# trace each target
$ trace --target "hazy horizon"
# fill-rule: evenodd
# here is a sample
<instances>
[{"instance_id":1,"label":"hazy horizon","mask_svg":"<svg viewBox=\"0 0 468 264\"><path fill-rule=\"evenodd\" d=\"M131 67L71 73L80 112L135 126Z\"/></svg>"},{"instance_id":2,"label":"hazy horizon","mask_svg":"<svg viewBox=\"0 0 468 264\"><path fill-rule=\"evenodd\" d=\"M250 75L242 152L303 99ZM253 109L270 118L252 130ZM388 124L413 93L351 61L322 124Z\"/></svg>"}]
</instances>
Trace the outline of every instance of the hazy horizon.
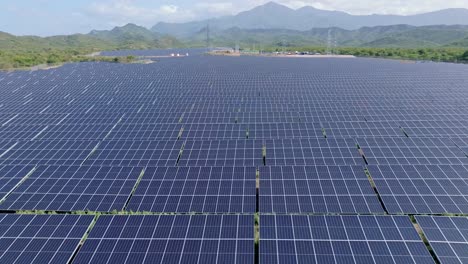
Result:
<instances>
[{"instance_id":1,"label":"hazy horizon","mask_svg":"<svg viewBox=\"0 0 468 264\"><path fill-rule=\"evenodd\" d=\"M31 35L46 36L81 33L87 33L94 29L103 30L132 23L149 28L159 22L187 22L231 15L248 10L271 1L263 0L246 1L246 0L222 2L207 0L201 2L191 0L159 1L127 0L106 0L102 1L90 0L84 0L79 2L51 0L25 0L15 1L7 0L2 4L3 8L0 9L0 31L18 35ZM306 6L310 6L320 9L341 11L355 15L383 14L410 15L440 10L448 8L468 8L468 0L443 1L439 0L426 1L418 0L399 1L379 0L360 0L359 3L340 0L327 0L323 1L309 0L280 0L275 2L296 9Z\"/></svg>"}]
</instances>

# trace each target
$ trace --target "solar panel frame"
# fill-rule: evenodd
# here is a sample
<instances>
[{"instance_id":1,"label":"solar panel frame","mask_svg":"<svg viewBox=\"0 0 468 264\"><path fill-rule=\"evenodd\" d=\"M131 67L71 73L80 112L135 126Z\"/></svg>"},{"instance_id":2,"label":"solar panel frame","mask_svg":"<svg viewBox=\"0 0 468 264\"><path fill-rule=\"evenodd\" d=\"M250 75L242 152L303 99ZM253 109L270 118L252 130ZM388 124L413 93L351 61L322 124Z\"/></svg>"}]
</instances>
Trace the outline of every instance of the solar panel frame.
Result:
<instances>
[{"instance_id":1,"label":"solar panel frame","mask_svg":"<svg viewBox=\"0 0 468 264\"><path fill-rule=\"evenodd\" d=\"M189 213L193 212L202 213L255 213L256 207L256 168L252 167L159 167L155 168L146 168L145 173L140 182L128 205L128 210L139 211L162 212L171 213Z\"/></svg>"},{"instance_id":2,"label":"solar panel frame","mask_svg":"<svg viewBox=\"0 0 468 264\"><path fill-rule=\"evenodd\" d=\"M414 228L408 217L404 216L314 216L292 215L262 215L260 219L260 263L434 263L433 259L423 242Z\"/></svg>"},{"instance_id":3,"label":"solar panel frame","mask_svg":"<svg viewBox=\"0 0 468 264\"><path fill-rule=\"evenodd\" d=\"M468 167L460 165L369 165L368 168L381 198L389 213L423 214L468 213Z\"/></svg>"},{"instance_id":4,"label":"solar panel frame","mask_svg":"<svg viewBox=\"0 0 468 264\"><path fill-rule=\"evenodd\" d=\"M82 211L87 210L105 212L110 212L114 210L123 210L141 173L142 168L134 167L90 167L68 166L39 166L29 177L10 194L0 206L1 210L36 210L59 211Z\"/></svg>"},{"instance_id":5,"label":"solar panel frame","mask_svg":"<svg viewBox=\"0 0 468 264\"><path fill-rule=\"evenodd\" d=\"M372 187L365 173L363 166L284 166L280 167L262 167L259 172L260 178L260 186L259 190L260 200L260 212L265 213L322 213L326 214L333 213L371 213L382 214L384 211L379 202L377 196Z\"/></svg>"},{"instance_id":6,"label":"solar panel frame","mask_svg":"<svg viewBox=\"0 0 468 264\"><path fill-rule=\"evenodd\" d=\"M101 216L98 220L75 259L74 263L106 262L119 263L133 262L146 263L252 263L254 259L254 231L253 226L254 220L253 216L243 215L146 215L142 216Z\"/></svg>"},{"instance_id":7,"label":"solar panel frame","mask_svg":"<svg viewBox=\"0 0 468 264\"><path fill-rule=\"evenodd\" d=\"M26 215L0 214L0 262L5 263L65 263L71 260L73 254L78 248L80 242L92 222L94 217L89 215Z\"/></svg>"},{"instance_id":8,"label":"solar panel frame","mask_svg":"<svg viewBox=\"0 0 468 264\"><path fill-rule=\"evenodd\" d=\"M441 264L450 263L466 263L468 260L468 218L464 217L425 216L416 216L416 219L431 247L434 251Z\"/></svg>"}]
</instances>

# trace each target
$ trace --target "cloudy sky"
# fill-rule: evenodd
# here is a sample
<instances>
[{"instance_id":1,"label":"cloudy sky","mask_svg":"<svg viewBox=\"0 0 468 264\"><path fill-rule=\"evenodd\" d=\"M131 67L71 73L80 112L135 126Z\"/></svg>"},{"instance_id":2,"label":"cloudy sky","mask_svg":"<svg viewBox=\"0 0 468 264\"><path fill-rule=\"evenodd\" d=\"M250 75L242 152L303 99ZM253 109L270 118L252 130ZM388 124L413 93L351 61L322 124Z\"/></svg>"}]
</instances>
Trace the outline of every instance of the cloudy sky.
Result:
<instances>
[{"instance_id":1,"label":"cloudy sky","mask_svg":"<svg viewBox=\"0 0 468 264\"><path fill-rule=\"evenodd\" d=\"M18 35L39 35L44 36L61 34L86 33L93 29L109 29L115 26L120 26L130 22L143 26L150 27L160 21L171 22L184 22L194 20L235 14L265 3L269 0L169 0L20 0L0 0L0 30ZM277 0L276 2L296 9L307 5L322 9L343 11L353 14L393 14L408 15L449 8L468 8L468 0L356 0L352 1L346 0Z\"/></svg>"}]
</instances>

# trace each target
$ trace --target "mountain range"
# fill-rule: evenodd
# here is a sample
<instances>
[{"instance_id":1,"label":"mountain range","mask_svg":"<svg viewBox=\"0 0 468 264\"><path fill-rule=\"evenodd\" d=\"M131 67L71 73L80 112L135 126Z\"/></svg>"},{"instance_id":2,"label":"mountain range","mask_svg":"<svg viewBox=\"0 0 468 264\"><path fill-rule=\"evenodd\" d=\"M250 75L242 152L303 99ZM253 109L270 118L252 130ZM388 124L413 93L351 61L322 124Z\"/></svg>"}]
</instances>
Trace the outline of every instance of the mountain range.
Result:
<instances>
[{"instance_id":1,"label":"mountain range","mask_svg":"<svg viewBox=\"0 0 468 264\"><path fill-rule=\"evenodd\" d=\"M306 31L302 31L283 29L248 29L232 28L211 33L211 42L216 46L254 45L296 47L305 46L326 46L330 35L331 39L337 46L354 47L395 47L408 48L431 47L468 47L467 43L468 37L468 26L459 25L449 26L444 25L426 26L419 27L407 25L393 25L389 26L365 27L355 30L349 30L338 28L316 28ZM202 30L197 34L191 36L188 41L191 43L200 43L200 45L206 42L206 30Z\"/></svg>"},{"instance_id":2,"label":"mountain range","mask_svg":"<svg viewBox=\"0 0 468 264\"><path fill-rule=\"evenodd\" d=\"M212 45L234 47L237 43L243 47L253 45L275 47L326 46L329 38L338 46L357 47L395 47L408 48L431 47L453 47L468 48L468 9L450 9L413 16L380 15L356 16L342 12L318 10L309 6L296 10L271 2L237 15L208 20L177 24L160 23L149 29L131 23L111 30L94 30L87 34L77 34L42 38L34 36L16 36L6 33L0 32L0 53L11 50L29 52L34 51L46 52L52 50L78 50L82 53L104 50L125 49L140 49L182 47L197 47L206 46L208 28Z\"/></svg>"},{"instance_id":3,"label":"mountain range","mask_svg":"<svg viewBox=\"0 0 468 264\"><path fill-rule=\"evenodd\" d=\"M77 50L96 51L118 49L139 49L162 48L167 48L182 45L176 38L169 36L152 32L146 28L132 24L128 24L122 27L116 27L111 30L102 30L100 31L94 30L87 34L62 35L49 37L25 36L16 36L0 31L0 50L34 51L55 50Z\"/></svg>"},{"instance_id":4,"label":"mountain range","mask_svg":"<svg viewBox=\"0 0 468 264\"><path fill-rule=\"evenodd\" d=\"M190 37L209 25L211 31L220 31L232 28L249 29L286 29L291 30L304 31L316 28L325 28L336 27L348 30L355 30L364 27L371 27L403 24L412 26L445 25L468 25L468 9L447 9L434 12L408 16L388 15L353 15L343 12L321 10L308 6L295 10L273 2L268 3L236 15L198 21L183 23L166 23L162 22L155 25L150 29L154 32L170 35L181 38L185 38Z\"/></svg>"}]
</instances>

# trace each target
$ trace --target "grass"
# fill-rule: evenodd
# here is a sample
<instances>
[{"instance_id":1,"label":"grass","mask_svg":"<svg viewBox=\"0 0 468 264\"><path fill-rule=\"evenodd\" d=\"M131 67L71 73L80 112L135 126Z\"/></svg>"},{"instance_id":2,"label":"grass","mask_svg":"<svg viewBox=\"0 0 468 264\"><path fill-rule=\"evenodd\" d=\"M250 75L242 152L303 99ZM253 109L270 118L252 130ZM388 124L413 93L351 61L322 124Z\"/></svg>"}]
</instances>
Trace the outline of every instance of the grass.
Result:
<instances>
[{"instance_id":1,"label":"grass","mask_svg":"<svg viewBox=\"0 0 468 264\"><path fill-rule=\"evenodd\" d=\"M364 171L372 188L374 191L385 213L386 214L388 215L389 214L383 201L382 197L381 197L374 180L370 172L366 167Z\"/></svg>"},{"instance_id":2,"label":"grass","mask_svg":"<svg viewBox=\"0 0 468 264\"><path fill-rule=\"evenodd\" d=\"M145 173L146 169L144 167L140 173L140 174L136 182L135 183L134 187L133 187L131 192L122 210L123 211L125 211L126 210L129 203L132 197L136 191ZM133 213L133 211L130 211L130 213Z\"/></svg>"},{"instance_id":3,"label":"grass","mask_svg":"<svg viewBox=\"0 0 468 264\"><path fill-rule=\"evenodd\" d=\"M184 127L182 127L179 132L177 139L178 140L180 140L182 137L184 131Z\"/></svg>"},{"instance_id":4,"label":"grass","mask_svg":"<svg viewBox=\"0 0 468 264\"><path fill-rule=\"evenodd\" d=\"M322 133L325 139L326 137L327 139L327 136L325 128L322 128Z\"/></svg>"},{"instance_id":5,"label":"grass","mask_svg":"<svg viewBox=\"0 0 468 264\"><path fill-rule=\"evenodd\" d=\"M260 238L260 217L259 213L256 213L254 217L254 243L255 259L255 263L259 263L260 249L259 250Z\"/></svg>"},{"instance_id":6,"label":"grass","mask_svg":"<svg viewBox=\"0 0 468 264\"><path fill-rule=\"evenodd\" d=\"M419 224L418 224L416 219L414 215L409 215L410 219L413 224L413 225L427 249L431 255L433 259L436 264L440 264L440 262L438 259L436 254L430 244L430 243L427 238Z\"/></svg>"}]
</instances>

